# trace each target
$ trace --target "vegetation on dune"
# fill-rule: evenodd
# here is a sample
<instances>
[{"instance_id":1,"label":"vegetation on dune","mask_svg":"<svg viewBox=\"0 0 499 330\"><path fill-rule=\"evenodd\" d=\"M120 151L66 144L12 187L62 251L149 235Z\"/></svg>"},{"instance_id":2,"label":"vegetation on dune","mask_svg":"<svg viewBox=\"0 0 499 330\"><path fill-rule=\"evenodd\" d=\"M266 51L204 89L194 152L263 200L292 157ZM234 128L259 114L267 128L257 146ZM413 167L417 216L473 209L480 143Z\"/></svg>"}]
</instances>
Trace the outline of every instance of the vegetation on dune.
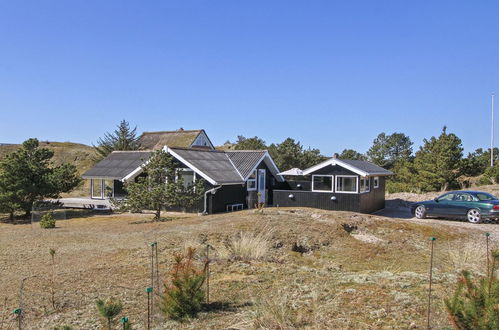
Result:
<instances>
[{"instance_id":1,"label":"vegetation on dune","mask_svg":"<svg viewBox=\"0 0 499 330\"><path fill-rule=\"evenodd\" d=\"M37 139L29 139L22 144L22 147L7 155L0 162L0 212L9 213L12 220L15 211L24 211L27 217L31 214L33 202L47 198L58 198L61 193L69 192L80 184L81 180L74 165L67 163L55 165L52 160L54 152L46 148L40 148L39 143Z\"/></svg>"},{"instance_id":2,"label":"vegetation on dune","mask_svg":"<svg viewBox=\"0 0 499 330\"><path fill-rule=\"evenodd\" d=\"M99 160L104 158L112 152L115 151L125 151L136 150L140 149L140 145L139 138L136 132L137 126L131 129L129 124L126 120L122 120L117 126L117 128L111 133L109 132L105 133L104 137L98 139L97 144L94 148L97 154L97 159Z\"/></svg>"}]
</instances>

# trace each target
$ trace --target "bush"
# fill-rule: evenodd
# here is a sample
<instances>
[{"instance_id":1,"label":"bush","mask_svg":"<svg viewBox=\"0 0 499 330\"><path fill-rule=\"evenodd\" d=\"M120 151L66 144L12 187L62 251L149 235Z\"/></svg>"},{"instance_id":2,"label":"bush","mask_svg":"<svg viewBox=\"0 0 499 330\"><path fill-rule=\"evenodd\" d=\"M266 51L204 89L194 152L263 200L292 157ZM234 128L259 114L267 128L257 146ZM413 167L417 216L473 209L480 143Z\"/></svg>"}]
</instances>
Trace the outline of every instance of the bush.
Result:
<instances>
[{"instance_id":1,"label":"bush","mask_svg":"<svg viewBox=\"0 0 499 330\"><path fill-rule=\"evenodd\" d=\"M165 285L164 295L162 296L161 309L166 316L171 319L181 321L190 318L194 318L201 311L204 298L204 293L202 286L205 280L206 262L203 269L196 268L193 263L193 258L196 250L192 248L188 248L186 255L180 254L175 255L175 264L170 274L171 282L169 285Z\"/></svg>"},{"instance_id":2,"label":"bush","mask_svg":"<svg viewBox=\"0 0 499 330\"><path fill-rule=\"evenodd\" d=\"M452 298L445 299L444 302L448 312L450 321L456 329L499 329L499 282L495 274L495 267L499 260L499 250L492 251L492 266L489 274L485 277L481 277L476 280L472 279L469 271L463 271L459 280L457 288Z\"/></svg>"},{"instance_id":3,"label":"bush","mask_svg":"<svg viewBox=\"0 0 499 330\"><path fill-rule=\"evenodd\" d=\"M40 224L41 228L47 229L51 229L56 227L56 221L53 216L52 212L50 212L43 215L40 221Z\"/></svg>"}]
</instances>

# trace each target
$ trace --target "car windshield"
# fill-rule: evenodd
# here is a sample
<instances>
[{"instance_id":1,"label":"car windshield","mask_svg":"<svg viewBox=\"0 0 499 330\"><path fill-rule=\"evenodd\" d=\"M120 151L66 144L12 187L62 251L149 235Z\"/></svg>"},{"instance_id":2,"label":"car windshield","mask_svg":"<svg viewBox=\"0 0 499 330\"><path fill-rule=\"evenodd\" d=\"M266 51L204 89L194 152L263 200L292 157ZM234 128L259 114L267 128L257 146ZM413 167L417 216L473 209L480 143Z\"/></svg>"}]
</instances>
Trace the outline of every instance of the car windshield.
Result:
<instances>
[{"instance_id":1,"label":"car windshield","mask_svg":"<svg viewBox=\"0 0 499 330\"><path fill-rule=\"evenodd\" d=\"M497 200L497 198L493 195L486 193L477 193L476 196L479 199L477 200L484 201L493 200Z\"/></svg>"}]
</instances>

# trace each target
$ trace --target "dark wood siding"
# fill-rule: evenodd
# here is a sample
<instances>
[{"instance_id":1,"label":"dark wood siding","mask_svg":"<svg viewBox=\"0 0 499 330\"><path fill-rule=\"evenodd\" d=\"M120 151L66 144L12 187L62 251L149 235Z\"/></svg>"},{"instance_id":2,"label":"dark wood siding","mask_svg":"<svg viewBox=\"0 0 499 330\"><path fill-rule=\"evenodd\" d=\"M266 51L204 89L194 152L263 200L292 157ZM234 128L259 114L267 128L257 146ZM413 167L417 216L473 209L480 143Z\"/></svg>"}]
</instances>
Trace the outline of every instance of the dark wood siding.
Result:
<instances>
[{"instance_id":1,"label":"dark wood siding","mask_svg":"<svg viewBox=\"0 0 499 330\"><path fill-rule=\"evenodd\" d=\"M374 189L373 182L374 177L370 177L370 185L371 189L369 193L360 194L360 212L365 213L371 213L384 208L385 206L385 177L379 177L379 187Z\"/></svg>"},{"instance_id":2,"label":"dark wood siding","mask_svg":"<svg viewBox=\"0 0 499 330\"><path fill-rule=\"evenodd\" d=\"M274 206L285 207L307 207L331 210L353 211L360 212L360 194L347 194L331 193L315 192L295 190L274 190ZM336 196L336 201L330 198ZM289 197L291 194L293 197Z\"/></svg>"},{"instance_id":3,"label":"dark wood siding","mask_svg":"<svg viewBox=\"0 0 499 330\"><path fill-rule=\"evenodd\" d=\"M246 187L241 184L234 185L225 185L218 189L215 194L208 194L209 202L208 212L211 213L225 212L228 204L236 204L240 203L244 205L244 208L247 208L247 203L246 198L247 194Z\"/></svg>"}]
</instances>

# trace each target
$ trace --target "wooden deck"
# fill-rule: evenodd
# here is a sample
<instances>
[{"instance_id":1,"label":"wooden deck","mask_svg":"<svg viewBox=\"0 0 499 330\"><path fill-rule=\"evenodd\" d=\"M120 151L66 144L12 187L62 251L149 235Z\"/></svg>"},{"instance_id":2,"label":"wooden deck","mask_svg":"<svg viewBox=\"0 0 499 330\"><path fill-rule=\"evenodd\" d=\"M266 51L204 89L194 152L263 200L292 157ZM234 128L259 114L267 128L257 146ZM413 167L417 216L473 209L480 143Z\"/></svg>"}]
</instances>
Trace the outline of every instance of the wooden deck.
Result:
<instances>
[{"instance_id":1,"label":"wooden deck","mask_svg":"<svg viewBox=\"0 0 499 330\"><path fill-rule=\"evenodd\" d=\"M60 198L62 199L53 200L61 203L62 207L69 208L95 209L98 210L111 210L112 207L110 201L107 199L102 199L80 198Z\"/></svg>"}]
</instances>

